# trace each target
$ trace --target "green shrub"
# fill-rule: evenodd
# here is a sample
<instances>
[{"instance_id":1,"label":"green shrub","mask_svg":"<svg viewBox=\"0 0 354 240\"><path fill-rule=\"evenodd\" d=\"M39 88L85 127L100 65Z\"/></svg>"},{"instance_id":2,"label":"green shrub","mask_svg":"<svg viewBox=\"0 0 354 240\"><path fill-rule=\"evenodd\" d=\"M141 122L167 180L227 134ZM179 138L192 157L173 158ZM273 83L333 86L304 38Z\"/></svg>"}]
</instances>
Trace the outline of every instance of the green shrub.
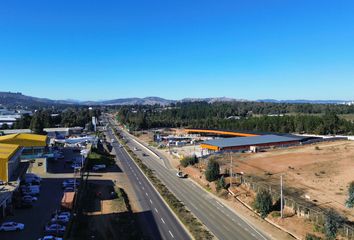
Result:
<instances>
[{"instance_id":1,"label":"green shrub","mask_svg":"<svg viewBox=\"0 0 354 240\"><path fill-rule=\"evenodd\" d=\"M226 189L226 185L225 180L223 175L218 181L216 187L216 189L218 192L222 189Z\"/></svg>"},{"instance_id":2,"label":"green shrub","mask_svg":"<svg viewBox=\"0 0 354 240\"><path fill-rule=\"evenodd\" d=\"M272 200L271 193L270 195L269 191L262 189L257 193L255 201L253 205L257 212L260 213L261 217L264 218L269 214L271 210L273 205Z\"/></svg>"},{"instance_id":3,"label":"green shrub","mask_svg":"<svg viewBox=\"0 0 354 240\"><path fill-rule=\"evenodd\" d=\"M220 174L220 169L219 164L216 160L212 159L211 159L208 164L206 172L205 171L206 180L210 182L217 180Z\"/></svg>"},{"instance_id":4,"label":"green shrub","mask_svg":"<svg viewBox=\"0 0 354 240\"><path fill-rule=\"evenodd\" d=\"M183 167L187 167L189 165L193 165L197 163L198 163L198 158L196 156L192 156L190 157L184 157L180 162Z\"/></svg>"},{"instance_id":5,"label":"green shrub","mask_svg":"<svg viewBox=\"0 0 354 240\"><path fill-rule=\"evenodd\" d=\"M353 208L354 206L354 181L350 183L348 190L348 200L346 202L346 206L349 208Z\"/></svg>"},{"instance_id":6,"label":"green shrub","mask_svg":"<svg viewBox=\"0 0 354 240\"><path fill-rule=\"evenodd\" d=\"M331 209L326 215L325 218L325 223L324 227L326 238L330 240L335 239L337 234L338 228L339 228L342 221L342 219L335 211Z\"/></svg>"}]
</instances>

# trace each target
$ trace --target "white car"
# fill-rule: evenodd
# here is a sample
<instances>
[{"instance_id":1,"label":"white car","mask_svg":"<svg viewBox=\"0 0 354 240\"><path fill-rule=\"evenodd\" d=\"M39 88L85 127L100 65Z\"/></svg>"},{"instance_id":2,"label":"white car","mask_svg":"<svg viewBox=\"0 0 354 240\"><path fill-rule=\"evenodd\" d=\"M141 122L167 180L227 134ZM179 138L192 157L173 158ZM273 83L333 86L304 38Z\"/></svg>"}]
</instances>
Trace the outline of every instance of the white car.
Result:
<instances>
[{"instance_id":1,"label":"white car","mask_svg":"<svg viewBox=\"0 0 354 240\"><path fill-rule=\"evenodd\" d=\"M60 224L49 224L51 225L47 225L45 228L45 231L49 232L50 231L65 231L66 229L66 227Z\"/></svg>"},{"instance_id":2,"label":"white car","mask_svg":"<svg viewBox=\"0 0 354 240\"><path fill-rule=\"evenodd\" d=\"M34 202L38 200L38 198L30 195L24 195L22 198L23 201L30 201Z\"/></svg>"},{"instance_id":3,"label":"white car","mask_svg":"<svg viewBox=\"0 0 354 240\"><path fill-rule=\"evenodd\" d=\"M63 240L63 238L51 236L52 235L48 235L46 236L42 237L44 238L40 238L37 240Z\"/></svg>"},{"instance_id":4,"label":"white car","mask_svg":"<svg viewBox=\"0 0 354 240\"><path fill-rule=\"evenodd\" d=\"M96 164L98 165L94 165L92 168L93 171L96 171L101 170L106 168L106 165L104 164Z\"/></svg>"},{"instance_id":5,"label":"white car","mask_svg":"<svg viewBox=\"0 0 354 240\"><path fill-rule=\"evenodd\" d=\"M71 215L71 213L66 211L61 212L59 211L60 212L55 212L52 216L54 217L59 215L62 216L67 216L69 219Z\"/></svg>"},{"instance_id":6,"label":"white car","mask_svg":"<svg viewBox=\"0 0 354 240\"><path fill-rule=\"evenodd\" d=\"M23 230L25 225L21 223L11 222L7 222L3 223L0 227L0 231L12 231Z\"/></svg>"}]
</instances>

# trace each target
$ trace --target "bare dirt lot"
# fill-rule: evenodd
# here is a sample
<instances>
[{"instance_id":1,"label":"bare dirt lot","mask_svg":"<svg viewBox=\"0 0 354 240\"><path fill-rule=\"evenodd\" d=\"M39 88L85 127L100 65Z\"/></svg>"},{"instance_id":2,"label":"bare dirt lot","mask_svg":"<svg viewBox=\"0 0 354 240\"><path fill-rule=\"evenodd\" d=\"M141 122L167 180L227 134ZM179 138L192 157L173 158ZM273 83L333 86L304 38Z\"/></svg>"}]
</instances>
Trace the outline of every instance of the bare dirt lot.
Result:
<instances>
[{"instance_id":1,"label":"bare dirt lot","mask_svg":"<svg viewBox=\"0 0 354 240\"><path fill-rule=\"evenodd\" d=\"M233 154L233 171L244 172L245 174L255 176L262 179L266 183L279 184L280 174L283 174L285 186L297 197L302 197L314 202L323 207L332 207L350 219L349 220L354 221L354 210L349 210L345 207L345 203L347 196L347 188L349 183L354 180L354 141L336 141L295 147L284 149L275 149L264 152L257 153ZM223 160L224 166L230 162L230 156Z\"/></svg>"}]
</instances>

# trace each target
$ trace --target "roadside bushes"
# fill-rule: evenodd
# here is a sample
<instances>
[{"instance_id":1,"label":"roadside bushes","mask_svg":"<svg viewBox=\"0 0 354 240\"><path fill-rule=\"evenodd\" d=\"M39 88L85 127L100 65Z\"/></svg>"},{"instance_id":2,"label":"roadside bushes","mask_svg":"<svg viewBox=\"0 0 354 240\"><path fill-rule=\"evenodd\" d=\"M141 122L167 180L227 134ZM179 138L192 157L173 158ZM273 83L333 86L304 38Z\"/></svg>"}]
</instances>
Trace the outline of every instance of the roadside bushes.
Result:
<instances>
[{"instance_id":1,"label":"roadside bushes","mask_svg":"<svg viewBox=\"0 0 354 240\"><path fill-rule=\"evenodd\" d=\"M191 156L187 157L184 157L180 162L183 167L187 167L189 165L193 165L198 163L198 158L195 156Z\"/></svg>"},{"instance_id":2,"label":"roadside bushes","mask_svg":"<svg viewBox=\"0 0 354 240\"><path fill-rule=\"evenodd\" d=\"M257 193L255 201L253 205L253 206L259 214L260 212L261 217L264 218L271 212L273 204L272 199L272 197L268 190L262 189Z\"/></svg>"},{"instance_id":3,"label":"roadside bushes","mask_svg":"<svg viewBox=\"0 0 354 240\"><path fill-rule=\"evenodd\" d=\"M223 189L226 189L226 183L223 175L217 182L216 187L216 189L218 192Z\"/></svg>"}]
</instances>

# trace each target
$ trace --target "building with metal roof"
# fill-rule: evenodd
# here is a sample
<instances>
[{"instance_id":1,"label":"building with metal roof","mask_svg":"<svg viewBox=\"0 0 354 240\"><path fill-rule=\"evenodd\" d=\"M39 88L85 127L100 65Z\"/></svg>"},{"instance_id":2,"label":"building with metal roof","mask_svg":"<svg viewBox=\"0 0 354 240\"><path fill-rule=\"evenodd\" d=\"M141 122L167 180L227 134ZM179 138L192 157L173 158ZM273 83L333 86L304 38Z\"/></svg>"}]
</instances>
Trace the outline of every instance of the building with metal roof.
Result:
<instances>
[{"instance_id":1,"label":"building with metal roof","mask_svg":"<svg viewBox=\"0 0 354 240\"><path fill-rule=\"evenodd\" d=\"M0 181L7 182L9 182L12 176L18 167L20 162L21 149L22 149L19 145L11 144L1 144L0 142Z\"/></svg>"},{"instance_id":2,"label":"building with metal roof","mask_svg":"<svg viewBox=\"0 0 354 240\"><path fill-rule=\"evenodd\" d=\"M16 134L12 134L3 136L0 136L0 143L11 144L15 144L24 147L43 147L47 146L48 139L47 136L43 135L33 134L20 133Z\"/></svg>"},{"instance_id":3,"label":"building with metal roof","mask_svg":"<svg viewBox=\"0 0 354 240\"><path fill-rule=\"evenodd\" d=\"M283 146L290 145L299 144L302 138L296 137L285 136L273 135L262 135L260 136L241 137L227 138L209 140L201 143L201 148L215 151L230 150L248 150L252 146L260 147Z\"/></svg>"}]
</instances>

